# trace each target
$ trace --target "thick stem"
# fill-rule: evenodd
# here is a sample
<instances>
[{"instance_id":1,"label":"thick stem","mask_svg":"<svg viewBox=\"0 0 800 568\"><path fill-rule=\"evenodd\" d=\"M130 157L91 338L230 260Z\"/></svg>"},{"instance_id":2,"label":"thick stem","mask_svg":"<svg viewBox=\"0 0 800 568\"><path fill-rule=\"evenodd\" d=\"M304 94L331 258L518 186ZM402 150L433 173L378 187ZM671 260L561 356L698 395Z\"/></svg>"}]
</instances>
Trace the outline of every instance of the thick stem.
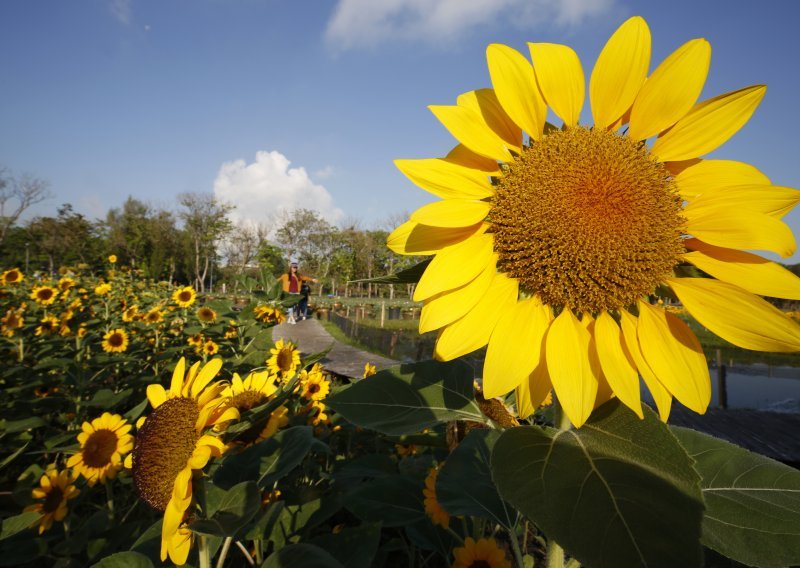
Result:
<instances>
[{"instance_id":1,"label":"thick stem","mask_svg":"<svg viewBox=\"0 0 800 568\"><path fill-rule=\"evenodd\" d=\"M217 561L216 568L223 568L225 560L233 540L233 537L230 536L225 538L220 554Z\"/></svg>"},{"instance_id":2,"label":"thick stem","mask_svg":"<svg viewBox=\"0 0 800 568\"><path fill-rule=\"evenodd\" d=\"M517 565L521 567L524 566L523 553L520 547L518 537L516 532L515 528L509 531L509 535L512 548L516 561Z\"/></svg>"},{"instance_id":3,"label":"thick stem","mask_svg":"<svg viewBox=\"0 0 800 568\"><path fill-rule=\"evenodd\" d=\"M210 553L208 543L208 537L201 535L199 538L199 568L211 568Z\"/></svg>"},{"instance_id":4,"label":"thick stem","mask_svg":"<svg viewBox=\"0 0 800 568\"><path fill-rule=\"evenodd\" d=\"M564 549L554 540L548 540L546 555L546 563L547 568L564 568ZM555 396L553 401L554 419L559 431L564 431L569 430L572 426L570 420Z\"/></svg>"}]
</instances>

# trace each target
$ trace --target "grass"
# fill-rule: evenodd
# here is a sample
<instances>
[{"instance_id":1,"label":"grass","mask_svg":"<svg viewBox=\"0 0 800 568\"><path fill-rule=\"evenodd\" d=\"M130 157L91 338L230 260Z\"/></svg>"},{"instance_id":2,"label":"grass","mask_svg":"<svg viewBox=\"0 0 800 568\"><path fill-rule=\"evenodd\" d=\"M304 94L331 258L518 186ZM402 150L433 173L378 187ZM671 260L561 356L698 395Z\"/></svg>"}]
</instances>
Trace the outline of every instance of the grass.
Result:
<instances>
[{"instance_id":1,"label":"grass","mask_svg":"<svg viewBox=\"0 0 800 568\"><path fill-rule=\"evenodd\" d=\"M319 321L327 332L336 340L344 344L349 345L357 349L380 356L387 357L387 355L372 347L368 346L345 334L337 325L330 321L322 319L319 319Z\"/></svg>"}]
</instances>

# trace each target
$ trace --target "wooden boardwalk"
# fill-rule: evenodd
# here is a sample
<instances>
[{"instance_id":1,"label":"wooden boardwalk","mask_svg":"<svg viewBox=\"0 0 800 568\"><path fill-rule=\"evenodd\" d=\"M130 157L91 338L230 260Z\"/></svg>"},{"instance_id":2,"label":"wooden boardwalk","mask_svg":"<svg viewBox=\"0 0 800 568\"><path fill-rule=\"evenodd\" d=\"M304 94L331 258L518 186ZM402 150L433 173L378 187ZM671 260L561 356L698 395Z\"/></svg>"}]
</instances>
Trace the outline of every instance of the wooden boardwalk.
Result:
<instances>
[{"instance_id":1,"label":"wooden boardwalk","mask_svg":"<svg viewBox=\"0 0 800 568\"><path fill-rule=\"evenodd\" d=\"M330 348L330 352L320 361L328 371L344 377L359 378L363 376L365 364L369 362L380 370L400 363L397 361L363 351L335 340L324 328L318 320L312 318L300 321L293 325L286 323L274 327L272 331L273 342L282 339L292 341L300 350L302 354L307 355L320 352Z\"/></svg>"}]
</instances>

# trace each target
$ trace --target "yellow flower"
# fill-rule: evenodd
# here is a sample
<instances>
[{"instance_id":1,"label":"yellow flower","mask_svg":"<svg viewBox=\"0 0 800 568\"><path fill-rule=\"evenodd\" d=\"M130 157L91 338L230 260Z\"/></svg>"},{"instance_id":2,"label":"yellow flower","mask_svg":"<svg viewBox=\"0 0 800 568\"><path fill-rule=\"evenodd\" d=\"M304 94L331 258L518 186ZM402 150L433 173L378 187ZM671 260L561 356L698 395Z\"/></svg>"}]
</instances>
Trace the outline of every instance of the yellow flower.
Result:
<instances>
[{"instance_id":1,"label":"yellow flower","mask_svg":"<svg viewBox=\"0 0 800 568\"><path fill-rule=\"evenodd\" d=\"M283 323L286 319L284 313L279 309L271 306L263 305L259 305L254 310L254 315L257 320L264 323L279 324Z\"/></svg>"},{"instance_id":2,"label":"yellow flower","mask_svg":"<svg viewBox=\"0 0 800 568\"><path fill-rule=\"evenodd\" d=\"M43 285L45 286L34 286L29 298L31 298L43 306L47 306L53 304L56 299L58 290L50 286Z\"/></svg>"},{"instance_id":3,"label":"yellow flower","mask_svg":"<svg viewBox=\"0 0 800 568\"><path fill-rule=\"evenodd\" d=\"M163 513L161 560L168 557L177 565L184 564L192 542L186 544L183 540L192 536L181 529L192 501L192 479L194 472L204 468L212 456L220 456L225 448L223 441L212 435L204 434L205 430L221 422L227 422L238 418L238 411L225 405L225 399L219 396L225 385L220 382L210 384L222 366L221 359L213 359L201 368L198 361L185 374L185 360L181 358L175 368L169 391L159 384L152 384L147 387L147 397L153 409L138 431L131 461L134 483L140 497L153 508Z\"/></svg>"},{"instance_id":4,"label":"yellow flower","mask_svg":"<svg viewBox=\"0 0 800 568\"><path fill-rule=\"evenodd\" d=\"M376 366L370 363L371 362L366 362L365 365L364 369L363 378L366 378L376 374L377 370L376 371Z\"/></svg>"},{"instance_id":5,"label":"yellow flower","mask_svg":"<svg viewBox=\"0 0 800 568\"><path fill-rule=\"evenodd\" d=\"M198 320L204 323L214 323L217 319L217 315L216 311L208 307L200 307L197 311L197 316Z\"/></svg>"},{"instance_id":6,"label":"yellow flower","mask_svg":"<svg viewBox=\"0 0 800 568\"><path fill-rule=\"evenodd\" d=\"M318 426L330 424L330 416L324 403L317 401L312 401L308 408L309 416L308 423L309 425Z\"/></svg>"},{"instance_id":7,"label":"yellow flower","mask_svg":"<svg viewBox=\"0 0 800 568\"><path fill-rule=\"evenodd\" d=\"M108 256L108 262L112 264L118 263L117 262L118 259L117 256L113 254Z\"/></svg>"},{"instance_id":8,"label":"yellow flower","mask_svg":"<svg viewBox=\"0 0 800 568\"><path fill-rule=\"evenodd\" d=\"M203 353L207 355L213 355L219 352L219 347L212 339L207 339L203 345Z\"/></svg>"},{"instance_id":9,"label":"yellow flower","mask_svg":"<svg viewBox=\"0 0 800 568\"><path fill-rule=\"evenodd\" d=\"M300 352L292 342L280 339L275 343L275 347L270 350L271 356L267 361L267 366L270 371L279 375L285 379L293 375L300 363Z\"/></svg>"},{"instance_id":10,"label":"yellow flower","mask_svg":"<svg viewBox=\"0 0 800 568\"><path fill-rule=\"evenodd\" d=\"M73 468L76 474L84 477L90 486L94 486L97 482L105 483L106 479L114 479L116 475L123 467L123 457L133 449L133 436L129 433L132 427L122 416L105 412L98 418L82 424L82 431L77 437L81 450L67 460L67 467Z\"/></svg>"},{"instance_id":11,"label":"yellow flower","mask_svg":"<svg viewBox=\"0 0 800 568\"><path fill-rule=\"evenodd\" d=\"M458 547L453 550L455 560L450 568L472 568L476 567L487 568L511 568L511 564L507 558L505 553L497 544L494 538L481 538L476 542L472 537L467 537L463 547Z\"/></svg>"},{"instance_id":12,"label":"yellow flower","mask_svg":"<svg viewBox=\"0 0 800 568\"><path fill-rule=\"evenodd\" d=\"M326 397L330 390L330 381L325 377L319 364L315 364L309 372L304 370L300 372L301 393L302 397L308 400L321 401Z\"/></svg>"},{"instance_id":13,"label":"yellow flower","mask_svg":"<svg viewBox=\"0 0 800 568\"><path fill-rule=\"evenodd\" d=\"M149 310L144 316L143 321L148 324L152 324L161 323L163 320L163 313L158 307L154 307Z\"/></svg>"},{"instance_id":14,"label":"yellow flower","mask_svg":"<svg viewBox=\"0 0 800 568\"><path fill-rule=\"evenodd\" d=\"M111 284L107 283L102 283L95 287L94 292L97 296L105 296L109 294L112 288Z\"/></svg>"},{"instance_id":15,"label":"yellow flower","mask_svg":"<svg viewBox=\"0 0 800 568\"><path fill-rule=\"evenodd\" d=\"M40 319L40 324L35 330L35 336L50 335L55 333L59 326L60 322L58 318L50 314L49 314Z\"/></svg>"},{"instance_id":16,"label":"yellow flower","mask_svg":"<svg viewBox=\"0 0 800 568\"><path fill-rule=\"evenodd\" d=\"M77 496L81 492L72 484L73 480L68 470L59 471L52 465L40 479L40 486L32 490L32 497L42 501L26 507L24 511L35 511L43 514L31 527L39 526L39 535L50 528L54 521L63 521L68 511L67 502Z\"/></svg>"},{"instance_id":17,"label":"yellow flower","mask_svg":"<svg viewBox=\"0 0 800 568\"><path fill-rule=\"evenodd\" d=\"M101 344L103 351L110 353L121 353L126 351L128 346L129 340L127 332L124 329L118 328L109 331L104 336Z\"/></svg>"},{"instance_id":18,"label":"yellow flower","mask_svg":"<svg viewBox=\"0 0 800 568\"><path fill-rule=\"evenodd\" d=\"M15 309L13 308L9 308L5 315L0 320L0 329L3 335L11 338L14 334L15 330L22 328L24 323L23 315L24 309L22 308Z\"/></svg>"},{"instance_id":19,"label":"yellow flower","mask_svg":"<svg viewBox=\"0 0 800 568\"><path fill-rule=\"evenodd\" d=\"M66 276L59 279L58 284L58 288L63 292L65 292L76 285L76 281L72 278Z\"/></svg>"},{"instance_id":20,"label":"yellow flower","mask_svg":"<svg viewBox=\"0 0 800 568\"><path fill-rule=\"evenodd\" d=\"M17 268L13 268L3 272L0 276L0 284L5 285L15 285L20 283L24 280L24 276L22 272Z\"/></svg>"},{"instance_id":21,"label":"yellow flower","mask_svg":"<svg viewBox=\"0 0 800 568\"><path fill-rule=\"evenodd\" d=\"M134 321L138 315L138 305L132 305L123 311L122 316L123 321L127 323Z\"/></svg>"},{"instance_id":22,"label":"yellow flower","mask_svg":"<svg viewBox=\"0 0 800 568\"><path fill-rule=\"evenodd\" d=\"M173 301L181 308L188 308L195 302L196 296L195 290L190 286L186 286L177 289L173 292L172 297Z\"/></svg>"},{"instance_id":23,"label":"yellow flower","mask_svg":"<svg viewBox=\"0 0 800 568\"><path fill-rule=\"evenodd\" d=\"M231 320L224 334L224 339L231 339L237 337L238 333L236 320Z\"/></svg>"},{"instance_id":24,"label":"yellow flower","mask_svg":"<svg viewBox=\"0 0 800 568\"><path fill-rule=\"evenodd\" d=\"M265 404L277 394L278 388L275 383L277 377L267 371L250 373L244 380L235 372L230 385L223 390L220 396L224 397L228 406L235 408L241 413ZM288 410L284 405L272 411L267 421L258 423L238 436L236 440L238 443L249 444L265 440L275 434L279 428L285 427L289 423Z\"/></svg>"},{"instance_id":25,"label":"yellow flower","mask_svg":"<svg viewBox=\"0 0 800 568\"><path fill-rule=\"evenodd\" d=\"M439 525L444 528L448 528L450 520L450 514L439 504L436 494L436 480L438 476L439 468L435 466L430 469L428 476L425 478L425 486L423 490L424 498L424 509L435 525Z\"/></svg>"},{"instance_id":26,"label":"yellow flower","mask_svg":"<svg viewBox=\"0 0 800 568\"><path fill-rule=\"evenodd\" d=\"M695 104L709 69L710 47L706 39L694 39L681 46L650 74L650 29L641 17L632 17L613 34L594 65L589 87L594 127L578 123L584 100L584 75L578 56L568 47L551 43L529 44L534 66L516 50L498 43L487 47L487 60L493 88L462 94L454 106L434 106L430 109L461 144L444 159L398 160L396 164L412 181L443 200L423 206L389 236L388 245L395 253L434 256L415 289L414 300L424 301L419 332L438 330L435 357L449 361L488 344L483 373L484 394L489 399L516 389L522 417L531 414L552 386L571 423L581 426L595 407L614 395L641 417L639 373L666 421L673 397L697 413L705 412L711 396L708 366L699 342L686 323L647 299L670 288L690 313L707 329L743 348L768 351L800 351L800 326L757 295L800 299L800 280L786 269L744 250L759 249L790 257L796 247L793 235L780 218L800 200L799 191L773 185L755 167L739 162L700 158L725 142L748 121L765 92L765 86L748 87ZM691 263L712 278L685 277L681 268ZM563 130L544 123L548 108L565 123Z\"/></svg>"}]
</instances>

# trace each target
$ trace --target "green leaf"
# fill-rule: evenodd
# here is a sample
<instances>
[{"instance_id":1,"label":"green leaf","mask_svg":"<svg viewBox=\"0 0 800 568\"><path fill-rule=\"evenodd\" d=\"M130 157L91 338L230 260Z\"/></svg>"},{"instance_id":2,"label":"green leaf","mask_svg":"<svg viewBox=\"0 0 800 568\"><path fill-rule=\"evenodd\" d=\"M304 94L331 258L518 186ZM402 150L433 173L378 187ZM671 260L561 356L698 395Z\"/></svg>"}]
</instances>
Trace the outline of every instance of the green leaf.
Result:
<instances>
[{"instance_id":1,"label":"green leaf","mask_svg":"<svg viewBox=\"0 0 800 568\"><path fill-rule=\"evenodd\" d=\"M364 484L349 493L345 500L345 507L361 519L368 522L380 522L386 527L401 526L421 520L426 518L423 502L423 485L421 481L400 475L393 475L374 480Z\"/></svg>"},{"instance_id":2,"label":"green leaf","mask_svg":"<svg viewBox=\"0 0 800 568\"><path fill-rule=\"evenodd\" d=\"M335 534L326 534L313 539L312 544L316 545L329 552L346 568L370 568L374 557L377 551L381 535L381 524L364 524L359 526L346 528Z\"/></svg>"},{"instance_id":3,"label":"green leaf","mask_svg":"<svg viewBox=\"0 0 800 568\"><path fill-rule=\"evenodd\" d=\"M429 263L432 259L426 259L420 263L391 275L351 281L351 283L369 283L398 284L402 283L409 284L414 284L418 283Z\"/></svg>"},{"instance_id":4,"label":"green leaf","mask_svg":"<svg viewBox=\"0 0 800 568\"><path fill-rule=\"evenodd\" d=\"M716 438L686 428L672 427L673 432L687 451L696 461L695 467L701 475L701 486L706 506L703 522L703 544L738 562L757 567L780 567L800 564L800 471Z\"/></svg>"},{"instance_id":5,"label":"green leaf","mask_svg":"<svg viewBox=\"0 0 800 568\"><path fill-rule=\"evenodd\" d=\"M490 520L509 529L514 526L516 519L516 510L502 500L492 480L490 463L492 449L500 435L498 431L487 429L472 429L446 460L438 475L436 485L436 496L441 506L452 515L476 516Z\"/></svg>"},{"instance_id":6,"label":"green leaf","mask_svg":"<svg viewBox=\"0 0 800 568\"><path fill-rule=\"evenodd\" d=\"M277 501L272 503L263 511L254 524L249 530L246 536L246 540L252 540L259 539L270 540L270 535L276 523L280 517L285 505L285 501Z\"/></svg>"},{"instance_id":7,"label":"green leaf","mask_svg":"<svg viewBox=\"0 0 800 568\"><path fill-rule=\"evenodd\" d=\"M268 557L262 565L262 568L317 568L321 567L330 568L343 568L342 564L324 550L316 546L309 544L302 543L287 546L280 549Z\"/></svg>"},{"instance_id":8,"label":"green leaf","mask_svg":"<svg viewBox=\"0 0 800 568\"><path fill-rule=\"evenodd\" d=\"M26 430L38 428L46 425L46 422L40 417L33 416L28 418L13 421L5 420L0 420L0 431L5 431L5 433L12 433L21 432Z\"/></svg>"},{"instance_id":9,"label":"green leaf","mask_svg":"<svg viewBox=\"0 0 800 568\"><path fill-rule=\"evenodd\" d=\"M126 399L134 392L129 388L115 394L111 389L101 389L97 391L92 399L84 403L87 407L100 407L106 409L110 409Z\"/></svg>"},{"instance_id":10,"label":"green leaf","mask_svg":"<svg viewBox=\"0 0 800 568\"><path fill-rule=\"evenodd\" d=\"M153 568L153 564L151 560L145 556L137 552L129 551L112 554L91 566L94 568Z\"/></svg>"},{"instance_id":11,"label":"green leaf","mask_svg":"<svg viewBox=\"0 0 800 568\"><path fill-rule=\"evenodd\" d=\"M31 511L25 512L2 520L2 528L0 531L0 540L8 538L29 528L36 520L40 518L41 514L36 511Z\"/></svg>"},{"instance_id":12,"label":"green leaf","mask_svg":"<svg viewBox=\"0 0 800 568\"><path fill-rule=\"evenodd\" d=\"M213 513L210 518L197 520L189 526L193 532L224 537L233 536L251 520L259 510L261 503L261 494L254 481L246 481L235 486L229 490L221 497L218 508Z\"/></svg>"},{"instance_id":13,"label":"green leaf","mask_svg":"<svg viewBox=\"0 0 800 568\"><path fill-rule=\"evenodd\" d=\"M367 380L359 381L338 391L326 399L326 404L354 424L389 435L399 435L415 433L439 423L454 420L467 420L485 423L485 419L473 397L473 374L469 365L459 360L451 362L428 361L397 366L381 371Z\"/></svg>"},{"instance_id":14,"label":"green leaf","mask_svg":"<svg viewBox=\"0 0 800 568\"><path fill-rule=\"evenodd\" d=\"M495 445L492 455L493 477L501 495L539 526L548 538L554 540L579 561L593 568L645 566L649 568L700 567L702 560L700 541L703 506L699 480L691 459L666 426L646 407L644 420L639 420L633 412L614 401L599 408L584 426L577 430L560 431L535 427L518 427L505 431Z\"/></svg>"},{"instance_id":15,"label":"green leaf","mask_svg":"<svg viewBox=\"0 0 800 568\"><path fill-rule=\"evenodd\" d=\"M30 444L30 442L26 443L11 454L5 458L0 463L0 471L3 469L16 459Z\"/></svg>"}]
</instances>

